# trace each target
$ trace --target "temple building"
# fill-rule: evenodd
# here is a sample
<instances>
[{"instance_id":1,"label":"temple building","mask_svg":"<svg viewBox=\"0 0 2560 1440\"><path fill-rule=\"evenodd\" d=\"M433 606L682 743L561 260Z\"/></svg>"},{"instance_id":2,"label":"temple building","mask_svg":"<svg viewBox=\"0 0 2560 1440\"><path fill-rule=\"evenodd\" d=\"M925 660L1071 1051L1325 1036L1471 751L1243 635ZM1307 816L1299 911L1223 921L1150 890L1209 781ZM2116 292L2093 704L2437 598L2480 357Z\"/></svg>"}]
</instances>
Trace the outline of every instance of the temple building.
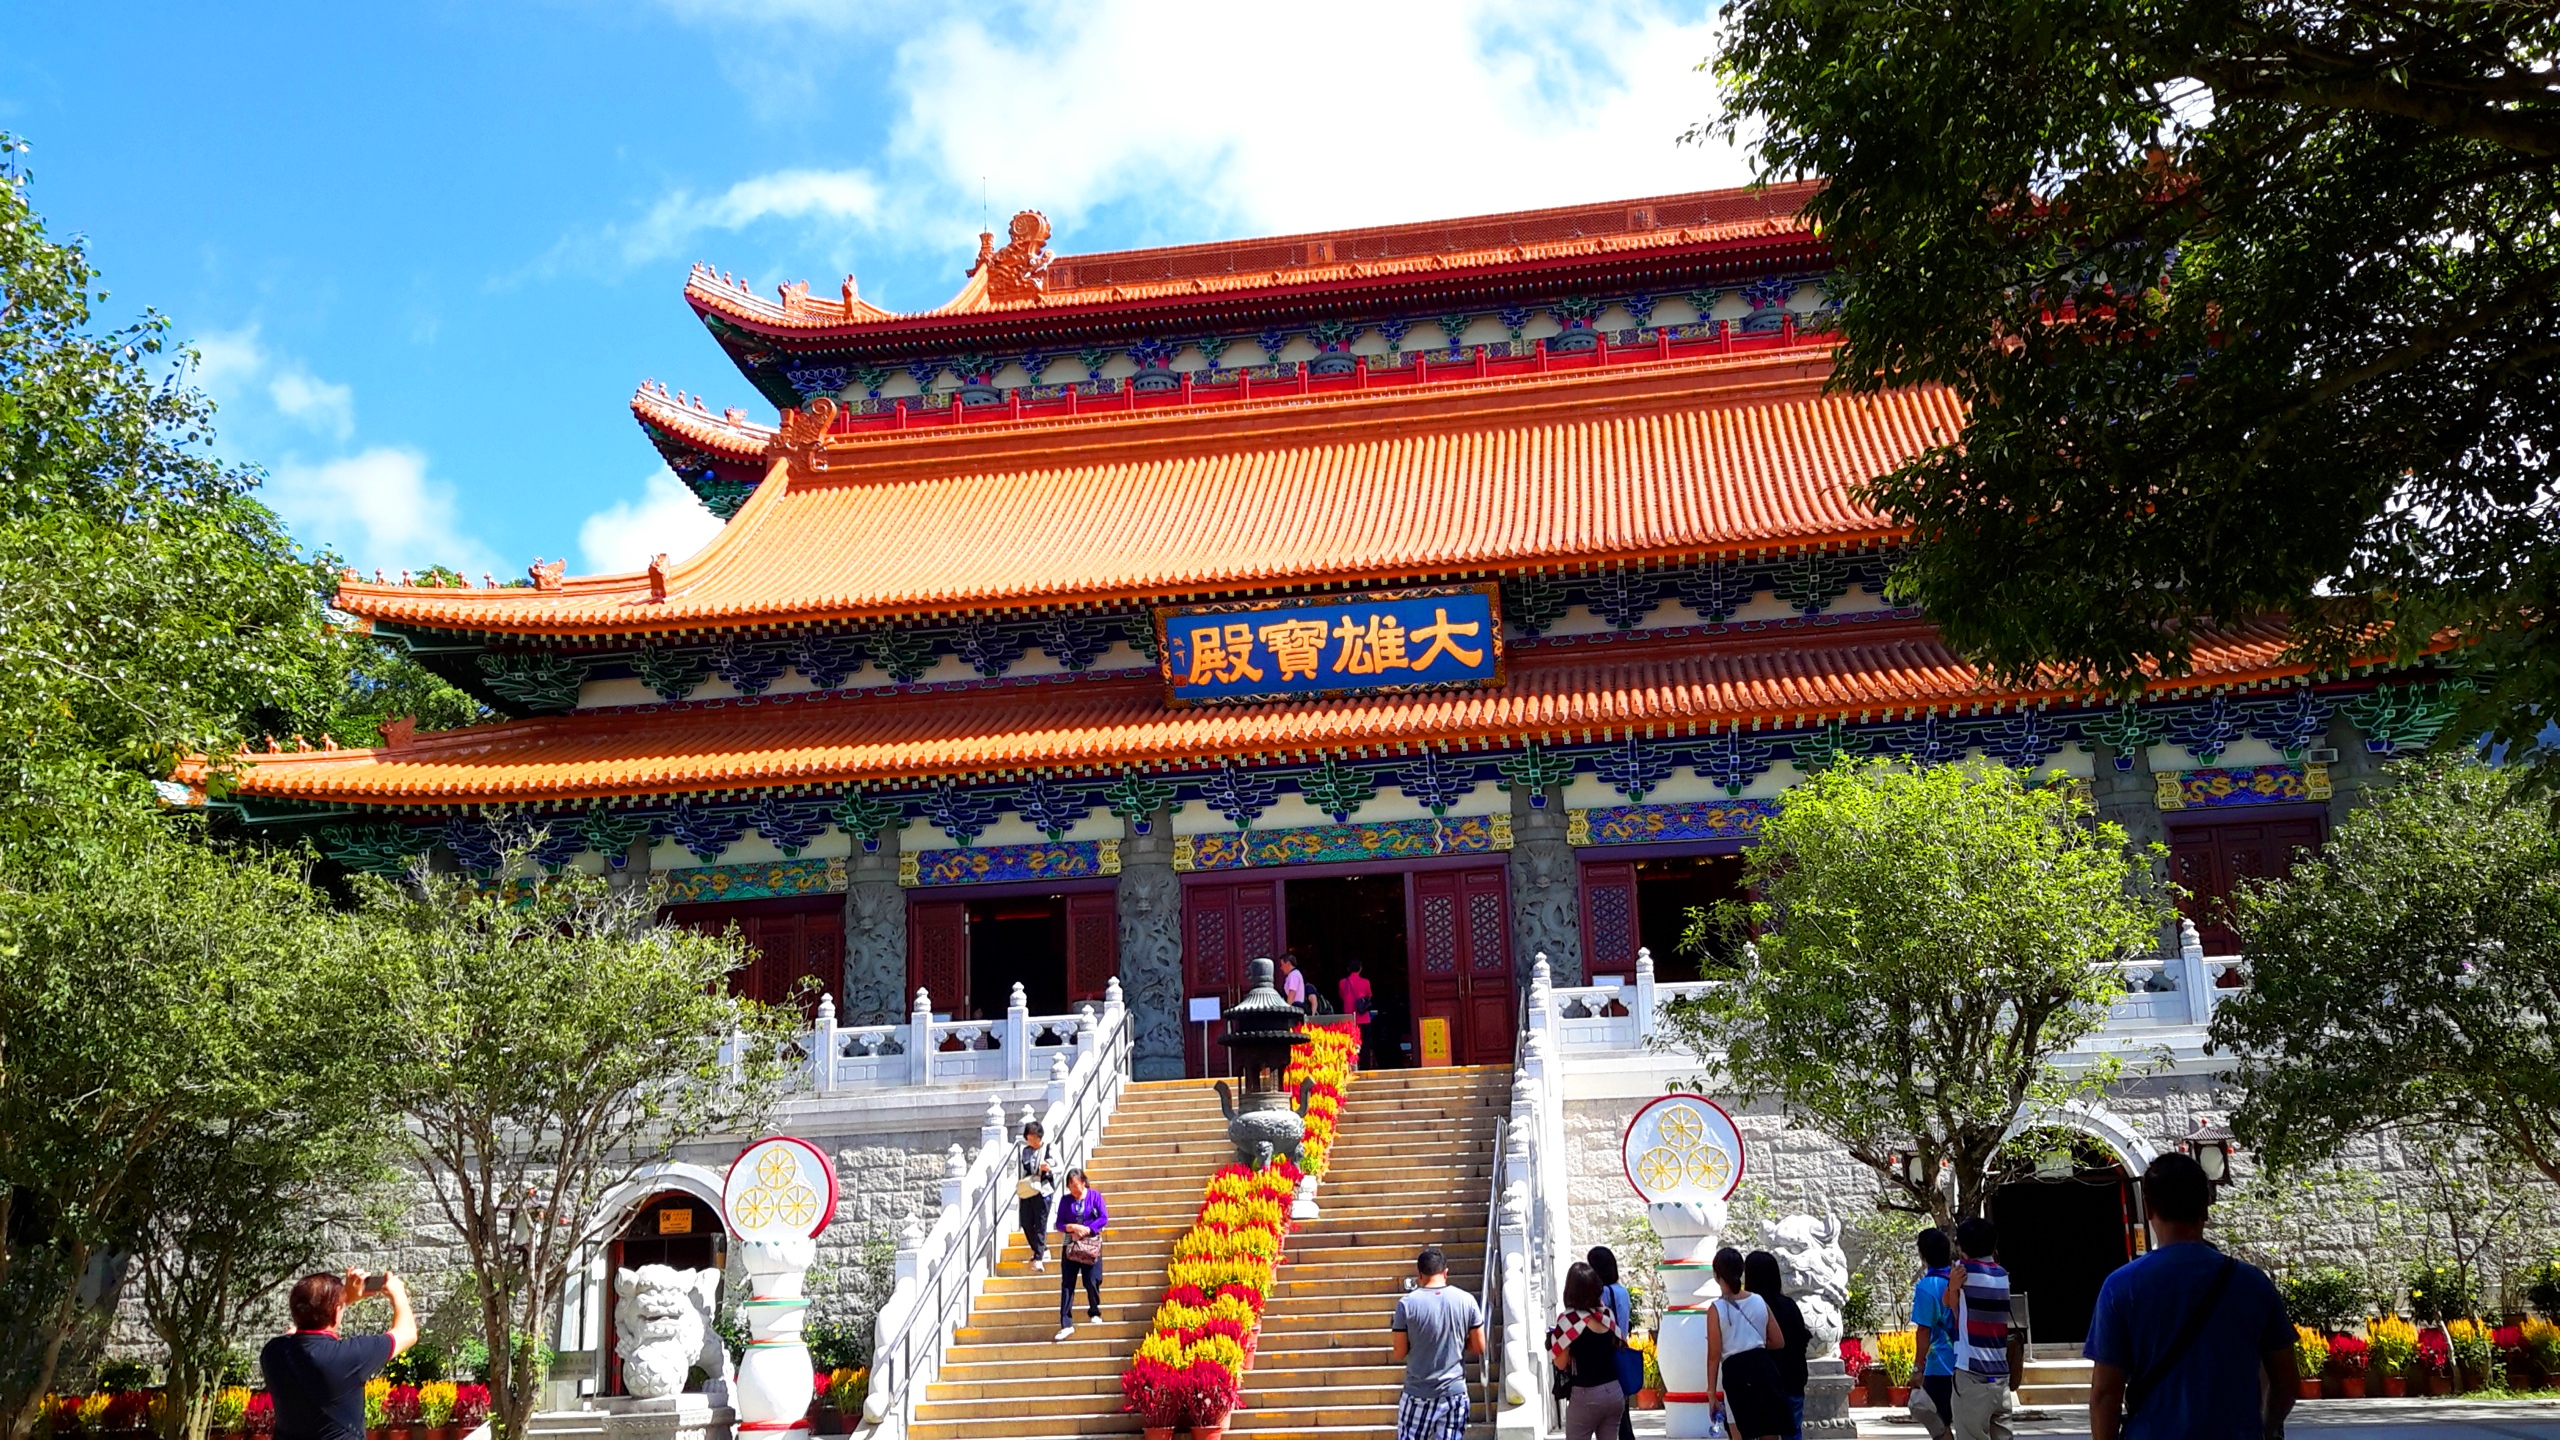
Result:
<instances>
[{"instance_id":1,"label":"temple building","mask_svg":"<svg viewBox=\"0 0 2560 1440\"><path fill-rule=\"evenodd\" d=\"M630 403L647 440L726 526L703 551L626 574L438 587L344 577L337 607L501 712L499 722L382 745L250 753L218 803L354 868L393 873L419 857L487 870L515 820L547 825L538 863L663 878L673 918L745 930L761 957L741 983L773 999L814 975L849 1024L907 1016L1001 1017L1016 986L1045 1015L1124 986L1142 1079L1201 1072L1251 957L1291 952L1323 995L1356 963L1375 990L1379 1064L1508 1061L1534 956L1564 985L1633 974L1642 948L1664 982L1697 976L1678 942L1687 909L1738 893L1739 854L1791 783L1844 755L1991 756L2086 784L2102 814L2170 847L2212 954L2230 953L2210 908L2232 881L2316 843L2384 756L2432 737L2448 710L2421 670L2314 673L2290 661L2279 621L2235 625L2137 704L1990 683L1884 589L1902 531L1854 498L1857 486L1960 431L1962 407L1943 390L1827 395L1830 254L1798 212L1807 189L1775 186L1228 243L1052 257L1043 216L1017 214L946 305L903 315L796 283L769 297L698 267L684 297L773 412L721 409L650 383Z\"/></svg>"}]
</instances>

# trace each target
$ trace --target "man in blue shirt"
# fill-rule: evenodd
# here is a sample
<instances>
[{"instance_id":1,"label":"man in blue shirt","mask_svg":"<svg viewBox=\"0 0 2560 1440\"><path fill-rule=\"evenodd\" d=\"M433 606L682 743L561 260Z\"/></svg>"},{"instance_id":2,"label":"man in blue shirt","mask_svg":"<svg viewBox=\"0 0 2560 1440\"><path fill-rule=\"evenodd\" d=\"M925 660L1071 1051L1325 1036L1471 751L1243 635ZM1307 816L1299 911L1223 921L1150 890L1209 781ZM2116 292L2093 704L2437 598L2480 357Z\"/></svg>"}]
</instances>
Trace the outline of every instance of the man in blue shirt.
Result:
<instances>
[{"instance_id":1,"label":"man in blue shirt","mask_svg":"<svg viewBox=\"0 0 2560 1440\"><path fill-rule=\"evenodd\" d=\"M1953 1262L1953 1247L1945 1232L1932 1226L1919 1232L1914 1241L1925 1268L1912 1293L1909 1315L1913 1324L1926 1332L1930 1340L1923 1363L1921 1388L1910 1397L1911 1417L1936 1440L1943 1440L1952 1433L1955 1314L1946 1299L1947 1278Z\"/></svg>"},{"instance_id":2,"label":"man in blue shirt","mask_svg":"<svg viewBox=\"0 0 2560 1440\"><path fill-rule=\"evenodd\" d=\"M2152 1160L2140 1182L2155 1248L2112 1273L2102 1286L2083 1354L2094 1362L2090 1407L2091 1440L2255 1440L2280 1433L2297 1394L2293 1330L2278 1291L2263 1271L2225 1255L2202 1238L2213 1188L2193 1158L2173 1152Z\"/></svg>"}]
</instances>

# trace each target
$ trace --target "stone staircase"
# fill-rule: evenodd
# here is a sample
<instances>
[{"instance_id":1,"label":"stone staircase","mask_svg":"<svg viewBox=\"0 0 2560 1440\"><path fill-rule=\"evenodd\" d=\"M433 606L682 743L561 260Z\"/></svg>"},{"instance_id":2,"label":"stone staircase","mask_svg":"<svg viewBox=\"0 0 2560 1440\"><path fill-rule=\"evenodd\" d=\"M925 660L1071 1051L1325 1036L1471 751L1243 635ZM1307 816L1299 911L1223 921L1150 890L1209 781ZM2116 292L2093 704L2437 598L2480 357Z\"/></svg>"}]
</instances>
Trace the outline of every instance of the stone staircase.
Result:
<instances>
[{"instance_id":1,"label":"stone staircase","mask_svg":"<svg viewBox=\"0 0 2560 1440\"><path fill-rule=\"evenodd\" d=\"M2078 1344L2039 1344L2032 1347L2025 1364L2017 1401L2022 1406L2053 1410L2086 1409L2094 1365L2080 1356Z\"/></svg>"},{"instance_id":2,"label":"stone staircase","mask_svg":"<svg viewBox=\"0 0 2560 1440\"><path fill-rule=\"evenodd\" d=\"M1349 1090L1317 1220L1300 1222L1290 1239L1230 1433L1267 1439L1392 1437L1401 1368L1389 1360L1387 1320L1419 1248L1437 1242L1449 1253L1453 1283L1475 1292L1481 1282L1494 1125L1510 1104L1507 1067L1363 1072ZM1207 1177L1231 1158L1215 1096L1206 1081L1134 1083L1125 1091L1089 1172L1111 1207L1101 1322L1086 1321L1079 1289L1074 1336L1056 1342L1057 1266L1031 1273L1026 1246L1015 1236L915 1413L914 1440L1061 1440L1065 1437L1137 1435L1137 1418L1122 1412L1118 1380L1162 1297L1172 1244L1190 1227ZM1477 1435L1491 1435L1490 1413L1479 1395Z\"/></svg>"}]
</instances>

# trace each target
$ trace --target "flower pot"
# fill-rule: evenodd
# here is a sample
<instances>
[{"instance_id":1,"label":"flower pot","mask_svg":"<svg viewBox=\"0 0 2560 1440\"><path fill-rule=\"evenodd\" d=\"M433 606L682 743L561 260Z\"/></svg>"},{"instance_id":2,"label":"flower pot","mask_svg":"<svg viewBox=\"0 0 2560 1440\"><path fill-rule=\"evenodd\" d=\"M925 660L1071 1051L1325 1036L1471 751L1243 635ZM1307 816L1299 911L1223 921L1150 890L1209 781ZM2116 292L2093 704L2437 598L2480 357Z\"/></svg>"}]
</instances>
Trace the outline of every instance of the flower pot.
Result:
<instances>
[{"instance_id":1,"label":"flower pot","mask_svg":"<svg viewBox=\"0 0 2560 1440\"><path fill-rule=\"evenodd\" d=\"M2342 1398L2364 1398L2366 1393L2366 1381L2363 1375L2347 1375L2339 1377L2340 1390Z\"/></svg>"},{"instance_id":2,"label":"flower pot","mask_svg":"<svg viewBox=\"0 0 2560 1440\"><path fill-rule=\"evenodd\" d=\"M2407 1380L2401 1375L2392 1375L2383 1378L2381 1382L2383 1396L2390 1398L2401 1398L2407 1394Z\"/></svg>"},{"instance_id":3,"label":"flower pot","mask_svg":"<svg viewBox=\"0 0 2560 1440\"><path fill-rule=\"evenodd\" d=\"M1226 1427L1222 1419L1217 1425L1198 1425L1191 1427L1190 1433L1194 1440L1222 1440Z\"/></svg>"},{"instance_id":4,"label":"flower pot","mask_svg":"<svg viewBox=\"0 0 2560 1440\"><path fill-rule=\"evenodd\" d=\"M2528 1392L2538 1388L2534 1378L2530 1371L2524 1368L2518 1367L2510 1369L2507 1373L2507 1389L2516 1392Z\"/></svg>"},{"instance_id":5,"label":"flower pot","mask_svg":"<svg viewBox=\"0 0 2560 1440\"><path fill-rule=\"evenodd\" d=\"M1868 1406L1879 1407L1887 1404L1888 1382L1881 1368L1871 1368L1863 1375Z\"/></svg>"},{"instance_id":6,"label":"flower pot","mask_svg":"<svg viewBox=\"0 0 2560 1440\"><path fill-rule=\"evenodd\" d=\"M1172 1440L1176 1432L1173 1426L1160 1427L1148 1426L1142 1428L1143 1440Z\"/></svg>"},{"instance_id":7,"label":"flower pot","mask_svg":"<svg viewBox=\"0 0 2560 1440\"><path fill-rule=\"evenodd\" d=\"M1641 1388L1636 1393L1634 1405L1637 1410L1651 1411L1660 1409L1662 1405L1662 1392L1657 1388Z\"/></svg>"},{"instance_id":8,"label":"flower pot","mask_svg":"<svg viewBox=\"0 0 2560 1440\"><path fill-rule=\"evenodd\" d=\"M1887 1405L1894 1409L1904 1408L1907 1404L1910 1392L1908 1386L1889 1386L1887 1392Z\"/></svg>"},{"instance_id":9,"label":"flower pot","mask_svg":"<svg viewBox=\"0 0 2560 1440\"><path fill-rule=\"evenodd\" d=\"M2312 1400L2323 1398L2323 1381L2317 1377L2300 1377L2298 1382L2299 1386L2299 1399Z\"/></svg>"},{"instance_id":10,"label":"flower pot","mask_svg":"<svg viewBox=\"0 0 2560 1440\"><path fill-rule=\"evenodd\" d=\"M2437 1397L2449 1395L2451 1391L2451 1381L2449 1376L2440 1372L2431 1372L2425 1379L2425 1392L2428 1396Z\"/></svg>"}]
</instances>

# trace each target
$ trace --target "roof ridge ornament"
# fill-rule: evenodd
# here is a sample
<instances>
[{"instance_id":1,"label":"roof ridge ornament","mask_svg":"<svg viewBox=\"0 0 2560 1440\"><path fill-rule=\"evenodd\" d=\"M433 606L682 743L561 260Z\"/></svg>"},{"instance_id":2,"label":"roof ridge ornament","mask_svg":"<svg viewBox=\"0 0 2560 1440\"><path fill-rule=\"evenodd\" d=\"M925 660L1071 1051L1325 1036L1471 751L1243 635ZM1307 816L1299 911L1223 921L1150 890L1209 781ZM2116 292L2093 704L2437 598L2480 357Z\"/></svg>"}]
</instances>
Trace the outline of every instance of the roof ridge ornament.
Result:
<instances>
[{"instance_id":1,"label":"roof ridge ornament","mask_svg":"<svg viewBox=\"0 0 2560 1440\"><path fill-rule=\"evenodd\" d=\"M1008 226L1009 242L1000 249L994 247L992 232L981 232L979 255L966 274L973 277L985 272L984 293L989 301L1002 302L1036 299L1043 293L1046 269L1051 261L1045 246L1053 231L1042 212L1027 210L1014 214Z\"/></svg>"}]
</instances>

